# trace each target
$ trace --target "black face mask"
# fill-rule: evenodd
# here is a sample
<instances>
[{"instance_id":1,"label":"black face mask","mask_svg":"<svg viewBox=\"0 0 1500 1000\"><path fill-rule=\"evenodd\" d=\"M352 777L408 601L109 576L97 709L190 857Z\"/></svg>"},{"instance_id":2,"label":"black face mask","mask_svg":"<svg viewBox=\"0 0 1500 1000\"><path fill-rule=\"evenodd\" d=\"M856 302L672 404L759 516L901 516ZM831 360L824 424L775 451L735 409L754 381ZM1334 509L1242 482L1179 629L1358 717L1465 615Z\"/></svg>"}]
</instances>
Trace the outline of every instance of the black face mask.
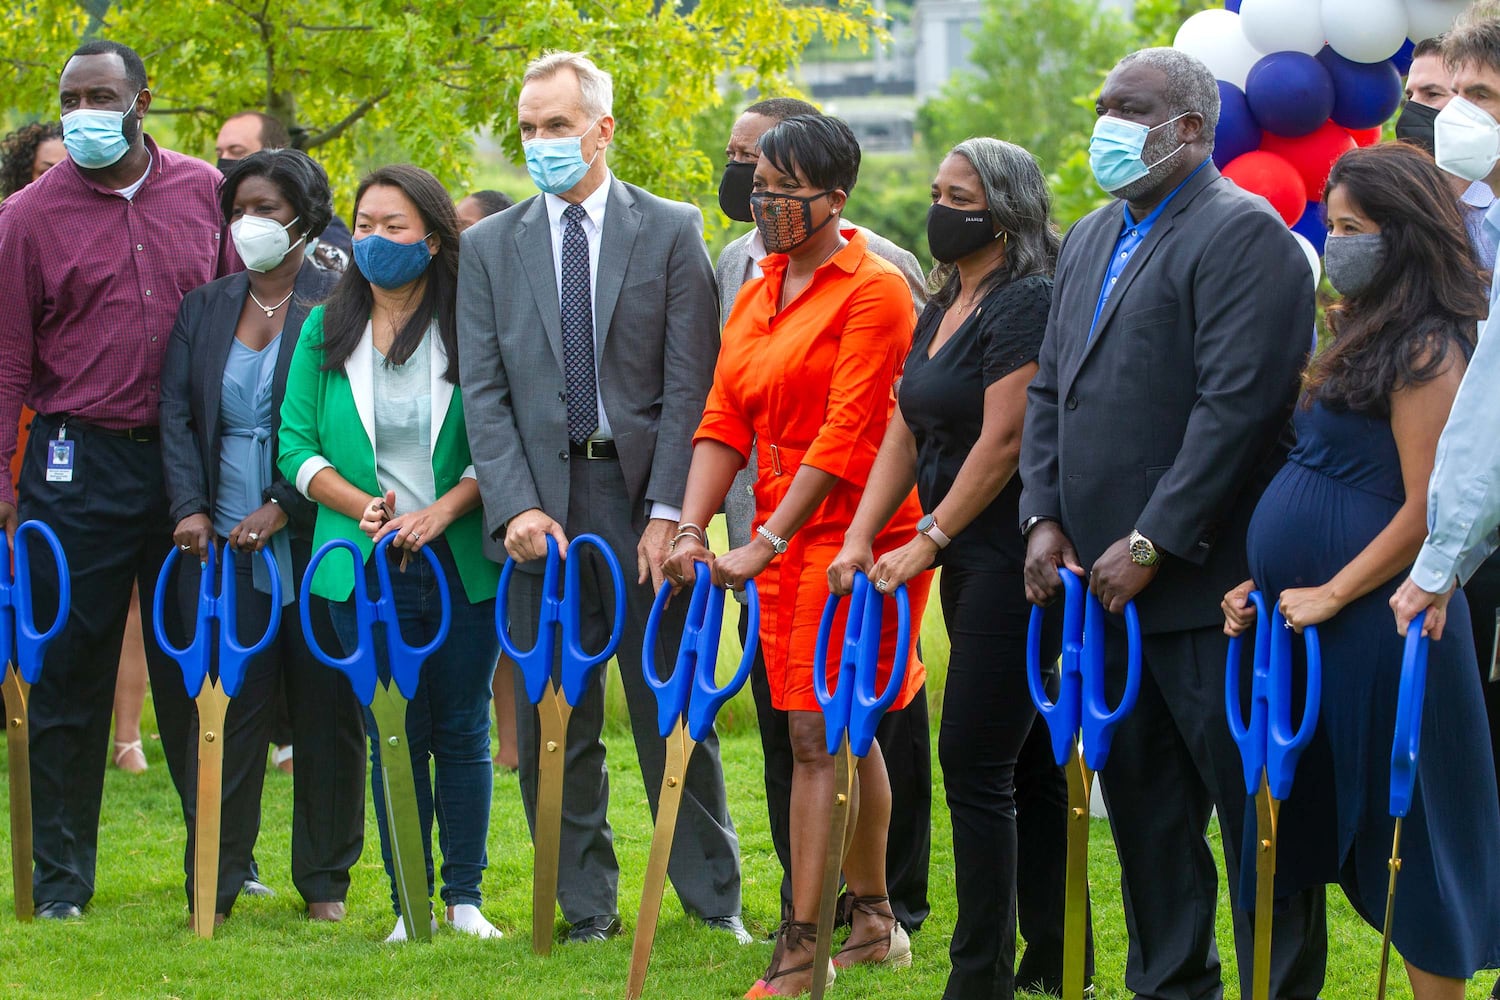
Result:
<instances>
[{"instance_id":1,"label":"black face mask","mask_svg":"<svg viewBox=\"0 0 1500 1000\"><path fill-rule=\"evenodd\" d=\"M755 222L749 200L753 182L753 176L756 164L731 161L725 165L719 189L719 202L721 210L731 220L742 222Z\"/></svg>"},{"instance_id":2,"label":"black face mask","mask_svg":"<svg viewBox=\"0 0 1500 1000\"><path fill-rule=\"evenodd\" d=\"M929 250L936 261L950 264L988 246L1003 234L995 232L993 215L990 210L960 210L934 203L930 208L927 221L927 231Z\"/></svg>"},{"instance_id":3,"label":"black face mask","mask_svg":"<svg viewBox=\"0 0 1500 1000\"><path fill-rule=\"evenodd\" d=\"M1439 113L1437 109L1407 99L1394 127L1397 140L1419 147L1431 154L1435 149L1435 119Z\"/></svg>"},{"instance_id":4,"label":"black face mask","mask_svg":"<svg viewBox=\"0 0 1500 1000\"><path fill-rule=\"evenodd\" d=\"M226 174L233 165L240 161L233 159L223 157L219 157L216 162L216 167L222 175Z\"/></svg>"}]
</instances>

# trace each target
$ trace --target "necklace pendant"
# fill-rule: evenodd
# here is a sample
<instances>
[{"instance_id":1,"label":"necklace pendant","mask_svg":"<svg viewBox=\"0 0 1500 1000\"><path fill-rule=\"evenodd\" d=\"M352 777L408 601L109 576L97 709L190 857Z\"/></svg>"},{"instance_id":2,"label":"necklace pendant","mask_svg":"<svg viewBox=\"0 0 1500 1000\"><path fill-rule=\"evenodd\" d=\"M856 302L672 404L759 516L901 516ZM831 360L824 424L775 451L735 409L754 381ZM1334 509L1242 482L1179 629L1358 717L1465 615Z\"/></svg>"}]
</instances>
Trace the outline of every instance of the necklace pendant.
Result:
<instances>
[{"instance_id":1,"label":"necklace pendant","mask_svg":"<svg viewBox=\"0 0 1500 1000\"><path fill-rule=\"evenodd\" d=\"M265 309L265 313L268 318L272 318L274 315L274 309Z\"/></svg>"}]
</instances>

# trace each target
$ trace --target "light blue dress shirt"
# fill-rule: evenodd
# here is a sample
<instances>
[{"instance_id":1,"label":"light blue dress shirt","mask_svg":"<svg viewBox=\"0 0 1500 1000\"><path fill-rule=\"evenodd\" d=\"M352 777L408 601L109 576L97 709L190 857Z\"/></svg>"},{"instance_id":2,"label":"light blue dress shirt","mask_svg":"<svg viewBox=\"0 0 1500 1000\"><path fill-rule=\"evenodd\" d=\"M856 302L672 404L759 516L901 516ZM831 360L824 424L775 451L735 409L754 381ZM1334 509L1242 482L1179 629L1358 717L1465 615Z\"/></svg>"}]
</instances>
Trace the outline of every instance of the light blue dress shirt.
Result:
<instances>
[{"instance_id":1,"label":"light blue dress shirt","mask_svg":"<svg viewBox=\"0 0 1500 1000\"><path fill-rule=\"evenodd\" d=\"M1495 336L1487 336L1488 321L1481 324L1478 344L1456 396L1450 416L1440 438L1428 492L1428 537L1413 567L1411 579L1426 592L1442 593L1456 580L1465 583L1500 543L1500 448L1495 444L1500 433L1500 326ZM1485 214L1484 227L1491 241L1500 240L1500 201L1495 201ZM1500 273L1490 287L1490 317L1500 316Z\"/></svg>"},{"instance_id":2,"label":"light blue dress shirt","mask_svg":"<svg viewBox=\"0 0 1500 1000\"><path fill-rule=\"evenodd\" d=\"M1474 181L1459 199L1459 206L1464 219L1468 237L1478 263L1484 270L1493 270L1496 262L1497 243L1500 239L1500 233L1490 230L1486 225L1487 212L1495 203L1495 195L1485 181Z\"/></svg>"}]
</instances>

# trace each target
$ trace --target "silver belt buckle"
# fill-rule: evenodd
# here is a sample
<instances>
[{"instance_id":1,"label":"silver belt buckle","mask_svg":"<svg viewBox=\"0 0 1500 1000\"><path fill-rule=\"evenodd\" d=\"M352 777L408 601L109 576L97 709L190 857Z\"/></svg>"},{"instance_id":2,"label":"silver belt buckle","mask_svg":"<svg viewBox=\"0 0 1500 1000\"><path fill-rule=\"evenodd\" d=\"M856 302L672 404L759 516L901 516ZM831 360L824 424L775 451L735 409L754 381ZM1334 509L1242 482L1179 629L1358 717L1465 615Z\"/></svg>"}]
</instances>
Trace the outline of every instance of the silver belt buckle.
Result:
<instances>
[{"instance_id":1,"label":"silver belt buckle","mask_svg":"<svg viewBox=\"0 0 1500 1000\"><path fill-rule=\"evenodd\" d=\"M769 446L773 475L780 476L785 474L781 463L779 448L773 444Z\"/></svg>"},{"instance_id":2,"label":"silver belt buckle","mask_svg":"<svg viewBox=\"0 0 1500 1000\"><path fill-rule=\"evenodd\" d=\"M586 458L589 460L598 460L607 457L603 454L595 455L595 445L603 445L609 443L604 441L596 439L589 439L586 443Z\"/></svg>"}]
</instances>

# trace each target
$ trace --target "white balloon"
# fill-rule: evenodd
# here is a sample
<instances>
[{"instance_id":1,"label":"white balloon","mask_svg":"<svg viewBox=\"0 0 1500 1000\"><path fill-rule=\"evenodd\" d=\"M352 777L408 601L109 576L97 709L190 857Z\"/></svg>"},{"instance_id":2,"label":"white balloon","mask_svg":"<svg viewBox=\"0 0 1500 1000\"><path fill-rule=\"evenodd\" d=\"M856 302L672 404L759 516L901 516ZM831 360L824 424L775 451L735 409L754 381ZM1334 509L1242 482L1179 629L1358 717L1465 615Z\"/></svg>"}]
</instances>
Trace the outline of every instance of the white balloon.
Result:
<instances>
[{"instance_id":1,"label":"white balloon","mask_svg":"<svg viewBox=\"0 0 1500 1000\"><path fill-rule=\"evenodd\" d=\"M1301 234L1294 231L1291 234L1306 256L1313 275L1314 286L1320 282L1322 274L1321 264L1318 252L1311 242Z\"/></svg>"},{"instance_id":2,"label":"white balloon","mask_svg":"<svg viewBox=\"0 0 1500 1000\"><path fill-rule=\"evenodd\" d=\"M1212 71L1215 77L1243 89L1250 70L1263 54L1246 39L1241 27L1239 14L1222 9L1211 9L1194 14L1183 23L1175 36L1173 47L1197 57Z\"/></svg>"},{"instance_id":3,"label":"white balloon","mask_svg":"<svg viewBox=\"0 0 1500 1000\"><path fill-rule=\"evenodd\" d=\"M1239 13L1242 31L1247 40L1263 54L1285 51L1294 51L1316 56L1326 41L1319 5L1308 0L1243 0Z\"/></svg>"},{"instance_id":4,"label":"white balloon","mask_svg":"<svg viewBox=\"0 0 1500 1000\"><path fill-rule=\"evenodd\" d=\"M1409 24L1409 37L1418 41L1427 38L1435 37L1451 29L1455 21L1468 4L1468 0L1405 0Z\"/></svg>"},{"instance_id":5,"label":"white balloon","mask_svg":"<svg viewBox=\"0 0 1500 1000\"><path fill-rule=\"evenodd\" d=\"M1409 29L1406 4L1401 0L1322 0L1321 10L1322 20L1329 45L1337 53L1354 62L1377 63L1391 58L1405 43Z\"/></svg>"}]
</instances>

